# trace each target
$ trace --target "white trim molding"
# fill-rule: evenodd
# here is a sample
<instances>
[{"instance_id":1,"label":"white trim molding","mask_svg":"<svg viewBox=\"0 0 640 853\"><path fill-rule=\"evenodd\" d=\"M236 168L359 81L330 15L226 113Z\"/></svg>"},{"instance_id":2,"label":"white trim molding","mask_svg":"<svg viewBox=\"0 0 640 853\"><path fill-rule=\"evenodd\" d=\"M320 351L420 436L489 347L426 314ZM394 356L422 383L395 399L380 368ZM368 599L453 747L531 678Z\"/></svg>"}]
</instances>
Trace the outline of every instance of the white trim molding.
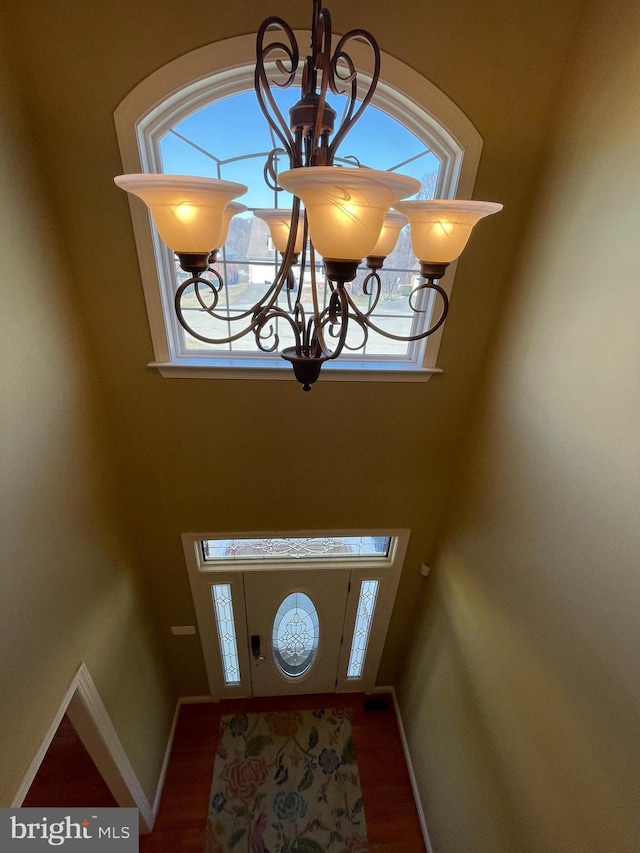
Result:
<instances>
[{"instance_id":1,"label":"white trim molding","mask_svg":"<svg viewBox=\"0 0 640 853\"><path fill-rule=\"evenodd\" d=\"M184 705L197 704L209 704L213 701L211 696L204 695L202 696L196 696L178 697L168 738L163 762L157 786L152 809L154 824L158 815L168 767L172 750L181 707Z\"/></svg>"},{"instance_id":2,"label":"white trim molding","mask_svg":"<svg viewBox=\"0 0 640 853\"><path fill-rule=\"evenodd\" d=\"M174 713L165 751L152 808L154 825L157 818L159 810L167 772L172 750L182 700L178 700Z\"/></svg>"},{"instance_id":3,"label":"white trim molding","mask_svg":"<svg viewBox=\"0 0 640 853\"><path fill-rule=\"evenodd\" d=\"M204 46L172 61L143 80L125 97L113 115L125 173L162 172L158 140L177 122L213 101L252 89L255 63L255 35L244 35ZM138 198L128 196L155 357L148 366L159 370L162 376L178 378L290 378L290 368L275 354L258 357L245 353L185 352L181 328L174 316L173 300L175 288L172 257L152 226L147 208ZM428 144L442 164L436 194L440 198L471 198L483 143L480 135L466 115L435 85L395 57L381 52L382 76L371 104L391 116ZM322 375L328 381L425 382L437 371L436 364L443 327L416 346L410 357L399 359L389 356L344 358L341 364L329 362ZM370 54L366 47L354 42L349 49L359 74L359 84L363 89L370 81ZM454 261L440 283L450 296L456 272ZM309 44L309 31L294 31L300 45Z\"/></svg>"},{"instance_id":4,"label":"white trim molding","mask_svg":"<svg viewBox=\"0 0 640 853\"><path fill-rule=\"evenodd\" d=\"M148 834L152 830L155 819L155 814L139 782L110 719L86 665L82 663L64 694L52 721L12 801L11 807L20 807L24 800L60 724L65 712L119 806L139 809L140 834Z\"/></svg>"},{"instance_id":5,"label":"white trim molding","mask_svg":"<svg viewBox=\"0 0 640 853\"><path fill-rule=\"evenodd\" d=\"M433 849L430 838L425 815L413 766L408 743L394 686L388 686L376 686L373 692L376 694L388 694L391 696L397 721L399 731L416 807L426 848L429 853L433 853Z\"/></svg>"}]
</instances>

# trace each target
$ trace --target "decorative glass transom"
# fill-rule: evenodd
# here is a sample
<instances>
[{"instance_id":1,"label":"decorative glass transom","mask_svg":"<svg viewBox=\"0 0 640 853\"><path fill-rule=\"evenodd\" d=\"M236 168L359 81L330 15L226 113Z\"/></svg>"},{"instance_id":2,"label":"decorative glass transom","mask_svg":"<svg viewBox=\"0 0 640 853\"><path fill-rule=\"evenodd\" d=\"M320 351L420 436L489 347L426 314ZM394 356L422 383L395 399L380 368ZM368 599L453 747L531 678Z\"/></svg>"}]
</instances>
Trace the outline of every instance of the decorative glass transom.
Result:
<instances>
[{"instance_id":1,"label":"decorative glass transom","mask_svg":"<svg viewBox=\"0 0 640 853\"><path fill-rule=\"evenodd\" d=\"M389 558L390 553L392 537L353 536L331 536L327 537L291 537L257 538L209 539L201 541L203 560L208 563L215 562L231 562L235 560L262 560L333 559Z\"/></svg>"},{"instance_id":2,"label":"decorative glass transom","mask_svg":"<svg viewBox=\"0 0 640 853\"><path fill-rule=\"evenodd\" d=\"M349 661L347 671L347 678L360 678L363 672L367 649L370 636L379 584L379 580L363 580L361 586L359 600Z\"/></svg>"},{"instance_id":3,"label":"decorative glass transom","mask_svg":"<svg viewBox=\"0 0 640 853\"><path fill-rule=\"evenodd\" d=\"M231 584L214 584L211 588L211 593L214 606L224 681L226 685L239 684L241 680L234 619L231 588Z\"/></svg>"},{"instance_id":4,"label":"decorative glass transom","mask_svg":"<svg viewBox=\"0 0 640 853\"><path fill-rule=\"evenodd\" d=\"M319 622L316 609L311 599L305 593L293 592L285 598L277 611L273 628L273 651L276 664L283 674L294 679L307 673L313 664L317 654L319 638Z\"/></svg>"}]
</instances>

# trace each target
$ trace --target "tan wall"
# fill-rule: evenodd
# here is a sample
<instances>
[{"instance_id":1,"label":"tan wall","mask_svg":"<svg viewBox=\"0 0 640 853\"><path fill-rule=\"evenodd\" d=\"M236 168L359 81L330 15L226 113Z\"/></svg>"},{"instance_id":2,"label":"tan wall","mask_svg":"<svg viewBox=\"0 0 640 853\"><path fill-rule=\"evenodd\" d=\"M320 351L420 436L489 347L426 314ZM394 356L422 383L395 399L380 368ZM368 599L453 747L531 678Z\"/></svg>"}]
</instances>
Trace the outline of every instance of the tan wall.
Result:
<instances>
[{"instance_id":1,"label":"tan wall","mask_svg":"<svg viewBox=\"0 0 640 853\"><path fill-rule=\"evenodd\" d=\"M409 736L436 853L498 853L502 851L626 853L640 849L640 683L638 663L640 644L640 522L640 338L639 334L640 198L640 7L634 2L595 4L582 27L578 51L567 65L568 82L560 107L555 150L546 175L487 375L487 393L458 489L451 504L401 693Z\"/></svg>"},{"instance_id":2,"label":"tan wall","mask_svg":"<svg viewBox=\"0 0 640 853\"><path fill-rule=\"evenodd\" d=\"M357 4L339 1L332 4L336 32L363 25L377 35L383 48L435 81L471 118L486 142L475 194L505 203L505 213L483 226L459 267L453 306L440 357L446 374L423 385L320 383L307 395L294 383L164 379L145 366L153 358L126 196L111 183L121 167L112 118L113 110L136 84L168 61L208 42L256 30L265 13L281 14L297 28L308 27L311 3L298 0L228 3L163 0L85 0L81 3L41 0L7 0L24 100L42 128L40 154L76 277L78 300L83 309L107 395L110 417L157 612L161 618L176 685L186 695L208 691L197 637L170 637L169 625L195 622L180 540L181 531L410 527L413 534L380 680L393 681L421 580L417 568L430 552L449 481L451 453L465 426L464 414L475 387L493 312L529 202L574 20L576 2L491 0L434 5L406 0ZM492 269L481 262L491 256Z\"/></svg>"},{"instance_id":3,"label":"tan wall","mask_svg":"<svg viewBox=\"0 0 640 853\"><path fill-rule=\"evenodd\" d=\"M85 661L148 797L154 796L173 708L165 671L133 570L135 564L114 510L112 465L105 450L103 413L77 311L70 299L69 272L53 229L51 211L41 193L39 175L8 70L0 51L0 223L0 385L1 531L0 538L0 805L8 807L80 663Z\"/></svg>"}]
</instances>

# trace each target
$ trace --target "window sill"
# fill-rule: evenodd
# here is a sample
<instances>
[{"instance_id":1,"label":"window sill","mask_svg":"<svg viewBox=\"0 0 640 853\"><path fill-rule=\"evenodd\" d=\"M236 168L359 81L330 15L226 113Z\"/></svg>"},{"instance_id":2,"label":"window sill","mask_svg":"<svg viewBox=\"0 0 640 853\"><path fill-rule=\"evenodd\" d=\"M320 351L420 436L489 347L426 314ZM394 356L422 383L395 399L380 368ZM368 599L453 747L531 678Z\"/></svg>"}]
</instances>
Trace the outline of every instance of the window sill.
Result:
<instances>
[{"instance_id":1,"label":"window sill","mask_svg":"<svg viewBox=\"0 0 640 853\"><path fill-rule=\"evenodd\" d=\"M283 360L279 363L272 359L266 363L260 359L225 359L224 363L219 359L194 359L184 358L179 361L163 362L149 362L148 367L157 369L164 378L184 378L250 380L260 379L279 380L289 380L294 377L290 364ZM352 362L341 364L328 362L323 366L321 378L325 381L413 382L426 382L435 374L443 373L440 368L425 368L390 362Z\"/></svg>"}]
</instances>

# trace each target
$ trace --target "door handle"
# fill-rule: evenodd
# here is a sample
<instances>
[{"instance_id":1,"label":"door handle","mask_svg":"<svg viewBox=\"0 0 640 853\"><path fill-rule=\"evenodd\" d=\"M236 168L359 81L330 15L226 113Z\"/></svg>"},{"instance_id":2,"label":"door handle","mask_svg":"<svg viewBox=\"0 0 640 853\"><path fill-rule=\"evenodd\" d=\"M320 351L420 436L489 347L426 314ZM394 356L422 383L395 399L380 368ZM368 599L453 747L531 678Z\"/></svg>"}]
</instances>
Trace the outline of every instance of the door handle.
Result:
<instances>
[{"instance_id":1,"label":"door handle","mask_svg":"<svg viewBox=\"0 0 640 853\"><path fill-rule=\"evenodd\" d=\"M251 652L253 656L256 660L264 660L264 657L261 653L261 649L260 647L261 643L260 639L260 635L254 634L256 635L251 635Z\"/></svg>"}]
</instances>

